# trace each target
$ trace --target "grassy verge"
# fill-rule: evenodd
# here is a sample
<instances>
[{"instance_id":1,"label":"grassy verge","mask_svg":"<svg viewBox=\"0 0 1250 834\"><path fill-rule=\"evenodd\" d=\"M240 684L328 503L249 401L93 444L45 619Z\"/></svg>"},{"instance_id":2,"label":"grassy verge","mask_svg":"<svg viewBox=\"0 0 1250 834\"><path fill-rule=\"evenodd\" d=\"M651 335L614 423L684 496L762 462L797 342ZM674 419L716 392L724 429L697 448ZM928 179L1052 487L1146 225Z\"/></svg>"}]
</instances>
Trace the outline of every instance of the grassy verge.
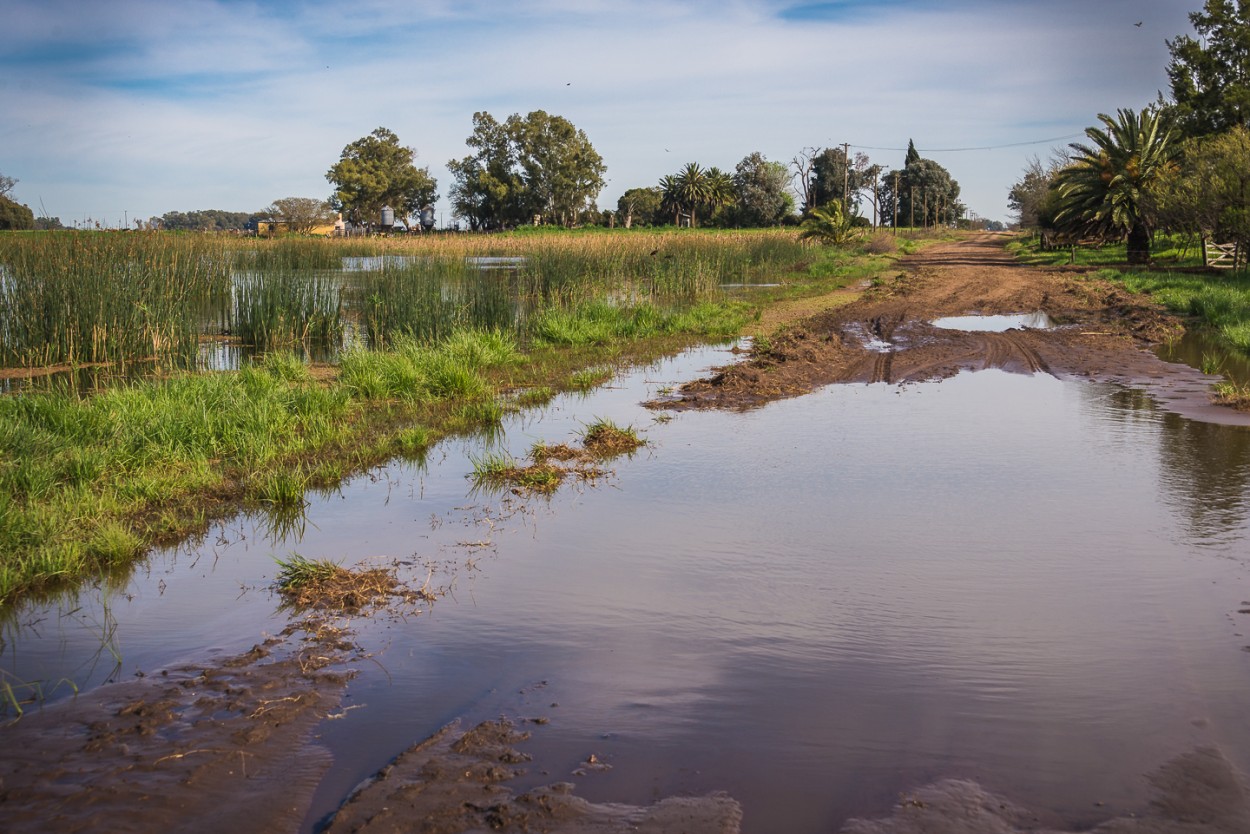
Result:
<instances>
[{"instance_id":1,"label":"grassy verge","mask_svg":"<svg viewBox=\"0 0 1250 834\"><path fill-rule=\"evenodd\" d=\"M308 489L333 486L347 476L396 456L417 456L447 434L493 429L508 411L544 402L557 392L591 387L609 376L613 366L651 360L697 342L730 338L758 318L761 308L796 294L829 292L878 268L888 268L896 254L816 250L798 272L778 270L783 286L754 292L749 299L709 301L674 310L643 303L631 305L592 300L546 309L532 320L522 342L501 331L457 330L436 342L398 335L384 350L350 349L329 372L315 373L292 353L276 353L236 373L196 374L118 385L87 396L65 387L0 397L0 608L26 595L68 586L87 578L125 572L150 549L203 532L211 522L245 507L268 513L279 526L299 516Z\"/></svg>"},{"instance_id":2,"label":"grassy verge","mask_svg":"<svg viewBox=\"0 0 1250 834\"><path fill-rule=\"evenodd\" d=\"M1039 237L1023 234L1010 242L1007 247L1021 262L1032 265L1054 266L1071 265L1082 267L1123 267L1127 261L1126 243L1122 242L1095 246L1082 246L1041 249ZM1199 242L1190 236L1158 234L1152 246L1151 257L1155 268L1194 268L1202 266L1202 257Z\"/></svg>"}]
</instances>

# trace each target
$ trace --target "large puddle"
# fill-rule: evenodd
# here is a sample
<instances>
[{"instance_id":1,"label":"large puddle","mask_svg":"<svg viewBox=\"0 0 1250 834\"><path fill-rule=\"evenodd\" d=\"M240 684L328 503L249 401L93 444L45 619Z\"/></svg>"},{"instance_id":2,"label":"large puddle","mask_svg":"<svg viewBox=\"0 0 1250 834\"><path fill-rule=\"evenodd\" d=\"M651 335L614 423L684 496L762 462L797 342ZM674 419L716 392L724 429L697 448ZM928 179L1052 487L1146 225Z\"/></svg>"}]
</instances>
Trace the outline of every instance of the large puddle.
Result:
<instances>
[{"instance_id":1,"label":"large puddle","mask_svg":"<svg viewBox=\"0 0 1250 834\"><path fill-rule=\"evenodd\" d=\"M24 612L4 630L1 663L9 681L72 679L80 688L212 653L243 650L287 622L269 590L274 554L406 562L413 578L452 588L422 617L355 623L375 662L360 664L343 719L325 723L320 737L335 757L306 826L308 831L360 780L453 718L546 717L525 749L535 755L531 784L570 779L587 799L645 804L667 795L725 790L743 803L746 832L830 832L855 815L884 815L902 792L944 777L970 778L1026 807L1052 809L1077 826L1137 811L1148 801L1144 774L1196 746L1217 746L1240 768L1250 771L1250 631L1246 536L1250 531L1250 431L1183 420L1130 389L987 371L922 385L841 385L745 413L683 412L661 422L638 403L731 357L710 348L628 374L586 397L569 396L511 420L500 443L519 457L536 441L569 441L597 416L638 427L651 444L599 485L567 486L549 500L473 492L468 473L488 441L452 441L435 448L425 466L401 460L312 499L305 522L292 531L246 517L217 527L199 543L157 556L126 585ZM571 776L591 754L613 768Z\"/></svg>"}]
</instances>

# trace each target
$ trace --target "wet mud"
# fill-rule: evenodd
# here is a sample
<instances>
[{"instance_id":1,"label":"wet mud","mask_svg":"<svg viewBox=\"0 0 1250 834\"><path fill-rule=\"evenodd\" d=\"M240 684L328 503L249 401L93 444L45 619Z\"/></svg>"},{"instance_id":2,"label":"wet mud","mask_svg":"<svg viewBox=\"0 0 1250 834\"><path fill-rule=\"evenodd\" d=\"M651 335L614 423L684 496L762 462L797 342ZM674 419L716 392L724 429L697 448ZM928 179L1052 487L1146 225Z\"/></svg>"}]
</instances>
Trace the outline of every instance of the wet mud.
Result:
<instances>
[{"instance_id":1,"label":"wet mud","mask_svg":"<svg viewBox=\"0 0 1250 834\"><path fill-rule=\"evenodd\" d=\"M699 797L670 797L647 807L589 802L574 795L572 783L562 782L518 793L507 786L507 781L521 774L530 757L516 748L530 737L510 721L487 721L463 733L455 723L406 751L350 797L325 830L329 834L400 834L406 832L467 832L476 831L543 832L551 834L614 834L637 831L658 834L734 834L740 830L741 810L737 802L722 793Z\"/></svg>"},{"instance_id":2,"label":"wet mud","mask_svg":"<svg viewBox=\"0 0 1250 834\"><path fill-rule=\"evenodd\" d=\"M329 755L316 745L313 733L320 722L334 717L360 651L340 625L314 617L240 655L211 664L179 667L123 683L101 687L74 700L26 714L0 730L5 755L0 756L0 818L5 832L297 831L319 780L330 763Z\"/></svg>"},{"instance_id":3,"label":"wet mud","mask_svg":"<svg viewBox=\"0 0 1250 834\"><path fill-rule=\"evenodd\" d=\"M1250 831L1250 791L1245 780L1218 750L1204 747L1171 760L1148 778L1155 795L1148 809L1138 815L1114 818L1090 827L1068 828L1049 816L1016 806L1007 799L986 792L975 781L943 780L903 796L889 817L876 820L853 820L842 828L842 834L1024 834L1075 834L1076 830L1096 834L1239 834Z\"/></svg>"},{"instance_id":4,"label":"wet mud","mask_svg":"<svg viewBox=\"0 0 1250 834\"><path fill-rule=\"evenodd\" d=\"M1125 384L1150 390L1168 410L1210 422L1250 425L1250 414L1213 404L1209 387L1216 379L1187 366L1161 361L1149 348L1182 335L1182 323L1157 305L1080 270L1021 266L1004 250L1005 237L987 235L933 247L901 262L906 271L865 291L860 299L791 323L758 344L746 362L718 369L713 376L686 384L675 394L649 404L658 408L714 408L747 409L837 383L904 383L940 380L965 370L1000 369L1011 372ZM938 318L971 315L999 316L1043 312L1059 326L1043 329L1013 329L1000 332L970 332L937 327L930 323Z\"/></svg>"}]
</instances>

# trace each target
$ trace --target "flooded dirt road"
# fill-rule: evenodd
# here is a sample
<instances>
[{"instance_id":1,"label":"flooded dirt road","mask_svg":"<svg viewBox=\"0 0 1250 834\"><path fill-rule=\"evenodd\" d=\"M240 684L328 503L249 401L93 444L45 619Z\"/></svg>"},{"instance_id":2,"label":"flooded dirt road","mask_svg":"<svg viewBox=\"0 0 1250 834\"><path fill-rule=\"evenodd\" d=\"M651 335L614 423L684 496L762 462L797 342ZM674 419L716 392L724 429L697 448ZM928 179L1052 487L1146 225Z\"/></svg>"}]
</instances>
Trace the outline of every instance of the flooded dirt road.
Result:
<instances>
[{"instance_id":1,"label":"flooded dirt road","mask_svg":"<svg viewBox=\"0 0 1250 834\"><path fill-rule=\"evenodd\" d=\"M1210 406L1210 379L1182 365L1166 363L1145 349L1182 335L1180 324L1159 307L1079 268L1032 268L1018 264L1005 250L1006 236L988 235L934 246L904 261L906 271L869 289L855 302L794 321L747 362L739 363L710 378L684 386L679 396L664 398L665 407L751 407L777 398L803 394L819 386L836 382L903 383L940 379L965 370L997 369L1126 384L1148 389L1175 410L1210 421L1250 426L1250 416Z\"/></svg>"},{"instance_id":2,"label":"flooded dirt road","mask_svg":"<svg viewBox=\"0 0 1250 834\"><path fill-rule=\"evenodd\" d=\"M280 820L304 831L339 830L421 792L431 751L491 757L472 785L484 789L465 825L522 831L522 816L572 806L645 831L682 830L663 814L697 812L702 830L765 832L1118 831L1244 832L1246 790L1238 773L1250 770L1250 497L1250 430L1187 418L1148 377L1135 386L1009 367L938 375L941 381L849 381L745 409L657 411L643 407L734 361L728 348L708 348L620 375L606 388L510 418L503 436L444 442L424 462L396 461L311 500L300 525L247 516L215 527L204 540L158 556L127 583L24 609L2 631L5 681L43 681L53 701L0 732L7 749L26 749L72 729L84 750L94 721L102 741L80 757L48 761L33 788L3 775L0 816L6 830L43 830L65 804L85 809L79 830L164 831L170 807L185 830L209 830L215 818L191 810L181 779L218 744L194 734L220 723L231 737L251 714L315 690L319 699L279 746L295 763ZM166 689L208 671L284 662L307 646L298 634L238 667L228 665L289 628L293 616L269 589L278 555L393 565L410 584L438 590L437 601L403 617L351 617L349 638L315 674L336 676L312 687L299 663L271 697L252 684L195 685L196 700L163 704L170 721L147 736L117 731L143 723L130 687ZM638 427L648 445L595 482L571 482L549 497L473 488L473 462L489 451L524 456L536 442L570 442L596 417ZM258 740L235 743L221 761L266 796ZM925 305L925 315L1031 312L1004 303ZM127 783L153 804L109 805ZM420 830L414 810L374 830ZM1132 336L1089 337L1137 353ZM1192 371L1164 365L1159 373L1201 383ZM459 746L459 735L481 726L498 728ZM393 762L392 778L355 790ZM93 775L111 767L122 775L112 784ZM1041 306L1062 325L1061 306ZM167 752L146 745L163 734Z\"/></svg>"}]
</instances>

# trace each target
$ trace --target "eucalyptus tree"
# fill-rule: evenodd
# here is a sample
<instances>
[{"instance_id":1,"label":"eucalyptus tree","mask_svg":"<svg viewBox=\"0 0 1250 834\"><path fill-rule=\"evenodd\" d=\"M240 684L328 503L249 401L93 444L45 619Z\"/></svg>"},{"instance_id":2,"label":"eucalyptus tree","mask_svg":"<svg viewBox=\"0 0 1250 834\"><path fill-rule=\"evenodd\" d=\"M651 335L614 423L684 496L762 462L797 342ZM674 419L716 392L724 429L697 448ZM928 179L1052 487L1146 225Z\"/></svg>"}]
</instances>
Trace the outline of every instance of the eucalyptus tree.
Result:
<instances>
[{"instance_id":1,"label":"eucalyptus tree","mask_svg":"<svg viewBox=\"0 0 1250 834\"><path fill-rule=\"evenodd\" d=\"M453 208L475 228L489 229L504 228L529 222L535 216L571 226L592 204L604 185L605 164L584 133L563 117L536 110L523 117L514 113L501 123L485 112L474 113L474 130L465 143L476 152L447 164L455 180L451 193Z\"/></svg>"},{"instance_id":2,"label":"eucalyptus tree","mask_svg":"<svg viewBox=\"0 0 1250 834\"><path fill-rule=\"evenodd\" d=\"M1126 239L1128 263L1139 264L1149 261L1151 233L1156 222L1148 190L1174 168L1177 151L1176 133L1167 116L1153 108L1147 108L1139 114L1130 109L1119 109L1114 119L1106 114L1098 114L1103 127L1090 127L1084 131L1092 144L1074 143L1069 146L1075 153L1071 163L1056 174L1058 206L1054 221L1060 229L1071 233L1108 239Z\"/></svg>"},{"instance_id":3,"label":"eucalyptus tree","mask_svg":"<svg viewBox=\"0 0 1250 834\"><path fill-rule=\"evenodd\" d=\"M785 217L794 211L794 199L787 191L790 175L784 163L768 161L760 152L753 152L737 164L733 178L737 195L737 207L736 220L740 226L758 227L779 225Z\"/></svg>"},{"instance_id":4,"label":"eucalyptus tree","mask_svg":"<svg viewBox=\"0 0 1250 834\"><path fill-rule=\"evenodd\" d=\"M660 187L627 189L617 202L617 213L626 229L635 225L646 226L655 225L659 220L662 208L663 193Z\"/></svg>"},{"instance_id":5,"label":"eucalyptus tree","mask_svg":"<svg viewBox=\"0 0 1250 834\"><path fill-rule=\"evenodd\" d=\"M335 211L341 211L352 223L372 225L378 221L383 207L390 207L398 216L406 219L437 200L436 185L427 168L419 168L414 164L416 150L401 145L396 134L381 126L370 134L345 146L338 161L326 172L326 179L336 187L328 202Z\"/></svg>"}]
</instances>

